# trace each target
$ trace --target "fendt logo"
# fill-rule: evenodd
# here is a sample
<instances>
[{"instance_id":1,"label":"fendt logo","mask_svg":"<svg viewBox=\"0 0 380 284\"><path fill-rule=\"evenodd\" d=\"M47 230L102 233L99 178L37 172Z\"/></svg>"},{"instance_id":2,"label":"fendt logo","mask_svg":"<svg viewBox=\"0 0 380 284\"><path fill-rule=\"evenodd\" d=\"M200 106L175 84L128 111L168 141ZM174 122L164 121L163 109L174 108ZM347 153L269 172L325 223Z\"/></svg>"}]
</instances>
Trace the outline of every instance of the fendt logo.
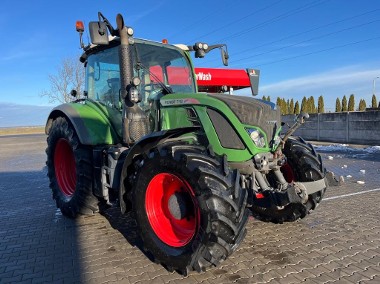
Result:
<instances>
[{"instance_id":1,"label":"fendt logo","mask_svg":"<svg viewBox=\"0 0 380 284\"><path fill-rule=\"evenodd\" d=\"M196 80L201 81L211 81L212 79L211 73L206 73L200 72L196 74Z\"/></svg>"}]
</instances>

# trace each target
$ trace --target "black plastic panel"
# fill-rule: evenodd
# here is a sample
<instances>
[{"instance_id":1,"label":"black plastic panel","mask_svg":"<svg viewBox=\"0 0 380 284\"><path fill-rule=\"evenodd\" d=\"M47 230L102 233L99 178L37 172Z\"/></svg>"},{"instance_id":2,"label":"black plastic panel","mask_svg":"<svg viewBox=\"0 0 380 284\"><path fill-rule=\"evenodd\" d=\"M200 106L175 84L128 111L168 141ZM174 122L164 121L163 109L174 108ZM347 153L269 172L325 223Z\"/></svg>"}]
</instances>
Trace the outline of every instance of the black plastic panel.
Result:
<instances>
[{"instance_id":1,"label":"black plastic panel","mask_svg":"<svg viewBox=\"0 0 380 284\"><path fill-rule=\"evenodd\" d=\"M240 150L245 149L245 146L239 137L234 129L229 122L223 115L216 111L212 109L208 108L207 112L213 124L221 144L223 148L238 149Z\"/></svg>"}]
</instances>

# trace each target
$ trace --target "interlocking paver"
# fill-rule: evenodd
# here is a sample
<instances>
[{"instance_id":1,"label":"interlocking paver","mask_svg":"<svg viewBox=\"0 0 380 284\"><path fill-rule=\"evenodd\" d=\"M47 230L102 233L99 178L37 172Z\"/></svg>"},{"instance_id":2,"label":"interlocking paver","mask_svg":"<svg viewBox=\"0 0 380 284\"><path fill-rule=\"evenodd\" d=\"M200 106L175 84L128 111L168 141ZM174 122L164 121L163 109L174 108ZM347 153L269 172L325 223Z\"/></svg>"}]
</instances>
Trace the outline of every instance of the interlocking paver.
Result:
<instances>
[{"instance_id":1,"label":"interlocking paver","mask_svg":"<svg viewBox=\"0 0 380 284\"><path fill-rule=\"evenodd\" d=\"M354 273L348 276L343 276L341 279L347 280L352 282L350 283L362 283L360 282L365 281L372 280L369 278L364 276L359 273Z\"/></svg>"},{"instance_id":2,"label":"interlocking paver","mask_svg":"<svg viewBox=\"0 0 380 284\"><path fill-rule=\"evenodd\" d=\"M294 275L296 274L288 274L286 277L282 278L281 277L281 282L279 283L289 284L298 283L301 281Z\"/></svg>"},{"instance_id":3,"label":"interlocking paver","mask_svg":"<svg viewBox=\"0 0 380 284\"><path fill-rule=\"evenodd\" d=\"M0 278L1 282L1 283L5 284L10 283L16 283L22 281L22 275L20 275L13 277L14 276L10 277L2 277Z\"/></svg>"},{"instance_id":4,"label":"interlocking paver","mask_svg":"<svg viewBox=\"0 0 380 284\"><path fill-rule=\"evenodd\" d=\"M380 275L380 268L378 267L370 266L372 267L365 268L365 269L358 272L360 274L371 279L372 278L373 278L378 275Z\"/></svg>"},{"instance_id":5,"label":"interlocking paver","mask_svg":"<svg viewBox=\"0 0 380 284\"><path fill-rule=\"evenodd\" d=\"M17 140L1 137L2 147L0 151L0 193L3 197L0 201L0 214L2 225L0 233L0 283L100 283L209 283L301 283L380 283L380 228L379 215L380 191L328 200L331 197L354 193L376 188L380 186L380 158L370 157L365 159L361 157L352 158L340 153L322 153L322 158L333 154L334 160L326 160L326 165L331 170L348 175L350 170L354 178L339 188L330 188L326 194L326 198L315 212L298 222L279 225L260 222L251 218L247 227L248 231L246 239L234 254L219 266L200 274L192 271L188 277L166 271L162 266L151 262L136 245L135 222L128 216L122 216L116 207L91 217L81 217L75 220L65 218L55 207L49 188L44 166L46 141L44 136L28 137L20 137L23 143L31 143L29 149L24 147L10 155ZM365 186L355 184L361 169L366 169ZM342 169L344 163L348 165L347 169Z\"/></svg>"},{"instance_id":6,"label":"interlocking paver","mask_svg":"<svg viewBox=\"0 0 380 284\"><path fill-rule=\"evenodd\" d=\"M378 253L374 252L377 254L367 260L372 263L374 265L378 267L380 266L380 249Z\"/></svg>"}]
</instances>

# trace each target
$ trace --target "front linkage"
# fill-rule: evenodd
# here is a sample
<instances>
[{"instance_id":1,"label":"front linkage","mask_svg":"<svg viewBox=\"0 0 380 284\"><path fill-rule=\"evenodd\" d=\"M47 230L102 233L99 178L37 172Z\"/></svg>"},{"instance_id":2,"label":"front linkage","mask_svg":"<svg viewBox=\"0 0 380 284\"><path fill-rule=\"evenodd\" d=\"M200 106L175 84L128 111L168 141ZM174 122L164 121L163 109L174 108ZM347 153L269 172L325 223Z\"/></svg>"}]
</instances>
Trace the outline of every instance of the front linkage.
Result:
<instances>
[{"instance_id":1,"label":"front linkage","mask_svg":"<svg viewBox=\"0 0 380 284\"><path fill-rule=\"evenodd\" d=\"M318 206L322 199L326 190L330 186L336 186L341 184L342 179L337 180L333 173L326 170L324 166L320 155L317 153L312 145L301 138L296 138L291 136L295 131L299 127L303 124L308 116L308 114L300 114L295 123L282 138L281 146L273 153L257 154L252 162L254 166L248 167L254 171L251 175L242 175L244 187L249 189L250 194L249 197L251 210L254 216L263 221L268 221L276 223L280 223L288 221L293 221L304 217Z\"/></svg>"}]
</instances>

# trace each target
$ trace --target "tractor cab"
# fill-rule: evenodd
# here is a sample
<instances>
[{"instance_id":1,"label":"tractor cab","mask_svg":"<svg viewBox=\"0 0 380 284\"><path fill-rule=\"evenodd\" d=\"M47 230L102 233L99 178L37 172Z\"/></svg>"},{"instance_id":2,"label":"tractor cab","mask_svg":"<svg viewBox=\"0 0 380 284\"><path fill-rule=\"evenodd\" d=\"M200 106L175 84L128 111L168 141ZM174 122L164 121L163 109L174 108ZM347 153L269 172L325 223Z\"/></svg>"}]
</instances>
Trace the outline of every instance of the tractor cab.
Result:
<instances>
[{"instance_id":1,"label":"tractor cab","mask_svg":"<svg viewBox=\"0 0 380 284\"><path fill-rule=\"evenodd\" d=\"M107 114L111 114L112 125L118 125L122 120L122 139L124 144L130 146L144 136L155 131L162 130L160 107L160 101L163 96L169 94L193 94L198 92L193 68L190 57L190 51L194 52L196 58L202 58L213 49L220 48L223 64L228 66L228 55L226 45L222 44L210 45L198 42L191 46L181 45L169 45L166 40L162 43L133 38L133 29L124 25L123 17L119 14L116 19L118 29L114 29L107 19L99 12L99 21L89 23L89 32L92 44L85 46L82 40L84 29L83 22L77 22L77 30L80 35L80 44L84 52L80 60L86 64L86 75L85 94L87 98L100 104L107 109ZM117 78L119 78L119 86L117 86Z\"/></svg>"},{"instance_id":2,"label":"tractor cab","mask_svg":"<svg viewBox=\"0 0 380 284\"><path fill-rule=\"evenodd\" d=\"M153 101L158 99L166 93L196 93L196 82L195 82L190 61L188 57L183 50L174 46L143 40L135 39L132 51L134 60L133 77L139 78L140 82L136 87L138 93L139 99L138 105L144 110L148 110ZM121 94L120 73L120 69L118 49L119 40L115 38L112 43L104 48L91 49L86 52L86 77L85 90L88 98L99 102L109 107L115 108L121 112L123 102Z\"/></svg>"}]
</instances>

